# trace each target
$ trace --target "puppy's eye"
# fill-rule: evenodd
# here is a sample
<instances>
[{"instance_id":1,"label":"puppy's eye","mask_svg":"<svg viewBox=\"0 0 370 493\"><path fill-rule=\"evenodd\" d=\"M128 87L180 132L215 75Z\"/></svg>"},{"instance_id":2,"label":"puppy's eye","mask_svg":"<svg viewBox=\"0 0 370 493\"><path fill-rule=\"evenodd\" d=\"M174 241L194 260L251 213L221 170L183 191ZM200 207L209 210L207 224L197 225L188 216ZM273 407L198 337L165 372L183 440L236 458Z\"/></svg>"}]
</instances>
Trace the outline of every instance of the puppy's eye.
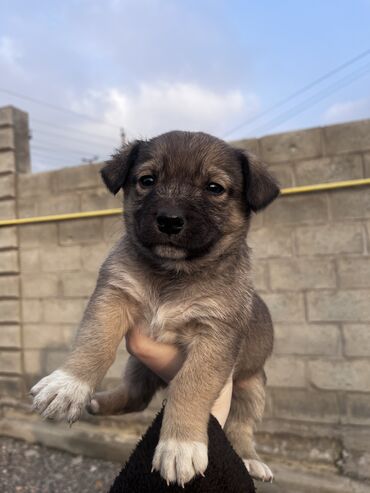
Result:
<instances>
[{"instance_id":1,"label":"puppy's eye","mask_svg":"<svg viewBox=\"0 0 370 493\"><path fill-rule=\"evenodd\" d=\"M146 188L150 187L154 185L156 180L154 175L144 175L139 178L139 182L141 185L142 186Z\"/></svg>"},{"instance_id":2,"label":"puppy's eye","mask_svg":"<svg viewBox=\"0 0 370 493\"><path fill-rule=\"evenodd\" d=\"M223 186L219 184L214 182L211 182L207 185L206 190L209 192L215 195L219 195L223 194L225 190Z\"/></svg>"}]
</instances>

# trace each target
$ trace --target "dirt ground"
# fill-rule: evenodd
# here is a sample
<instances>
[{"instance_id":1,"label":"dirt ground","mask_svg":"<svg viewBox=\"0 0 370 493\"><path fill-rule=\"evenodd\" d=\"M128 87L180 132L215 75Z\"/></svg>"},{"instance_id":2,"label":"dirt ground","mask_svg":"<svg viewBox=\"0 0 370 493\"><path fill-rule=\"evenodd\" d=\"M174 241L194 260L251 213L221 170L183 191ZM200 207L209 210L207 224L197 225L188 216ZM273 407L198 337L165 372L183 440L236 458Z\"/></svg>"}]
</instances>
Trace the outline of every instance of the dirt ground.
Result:
<instances>
[{"instance_id":1,"label":"dirt ground","mask_svg":"<svg viewBox=\"0 0 370 493\"><path fill-rule=\"evenodd\" d=\"M120 464L73 455L40 445L30 444L22 441L9 438L0 437L0 493L93 493L97 492L104 493L108 491L111 484L120 469Z\"/></svg>"}]
</instances>

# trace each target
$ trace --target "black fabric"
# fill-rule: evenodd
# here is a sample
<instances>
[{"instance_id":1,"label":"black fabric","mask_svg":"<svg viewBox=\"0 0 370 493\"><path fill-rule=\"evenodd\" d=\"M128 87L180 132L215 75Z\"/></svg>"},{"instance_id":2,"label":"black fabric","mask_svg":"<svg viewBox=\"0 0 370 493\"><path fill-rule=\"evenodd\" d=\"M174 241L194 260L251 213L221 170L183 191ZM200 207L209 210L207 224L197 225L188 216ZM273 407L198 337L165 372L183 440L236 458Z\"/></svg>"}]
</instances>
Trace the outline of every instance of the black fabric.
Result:
<instances>
[{"instance_id":1,"label":"black fabric","mask_svg":"<svg viewBox=\"0 0 370 493\"><path fill-rule=\"evenodd\" d=\"M115 480L109 493L183 493L255 493L255 488L252 480L241 459L232 448L217 420L211 415L208 427L209 443L209 463L204 477L197 477L183 487L176 485L167 485L158 472L151 473L152 461L154 453L159 437L163 415L163 408L138 444L125 466Z\"/></svg>"}]
</instances>

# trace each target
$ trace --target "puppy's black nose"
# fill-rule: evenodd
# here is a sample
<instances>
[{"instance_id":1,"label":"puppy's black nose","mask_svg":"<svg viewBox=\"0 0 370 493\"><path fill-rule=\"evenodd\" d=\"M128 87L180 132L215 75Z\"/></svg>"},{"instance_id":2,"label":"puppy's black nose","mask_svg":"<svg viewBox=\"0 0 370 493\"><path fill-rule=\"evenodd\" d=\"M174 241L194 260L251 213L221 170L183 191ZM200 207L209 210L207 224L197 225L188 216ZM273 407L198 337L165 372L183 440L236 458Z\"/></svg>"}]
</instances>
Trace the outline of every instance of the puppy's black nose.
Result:
<instances>
[{"instance_id":1,"label":"puppy's black nose","mask_svg":"<svg viewBox=\"0 0 370 493\"><path fill-rule=\"evenodd\" d=\"M157 225L160 232L170 235L172 234L174 235L179 233L183 228L185 222L182 216L171 215L159 214L157 217Z\"/></svg>"}]
</instances>

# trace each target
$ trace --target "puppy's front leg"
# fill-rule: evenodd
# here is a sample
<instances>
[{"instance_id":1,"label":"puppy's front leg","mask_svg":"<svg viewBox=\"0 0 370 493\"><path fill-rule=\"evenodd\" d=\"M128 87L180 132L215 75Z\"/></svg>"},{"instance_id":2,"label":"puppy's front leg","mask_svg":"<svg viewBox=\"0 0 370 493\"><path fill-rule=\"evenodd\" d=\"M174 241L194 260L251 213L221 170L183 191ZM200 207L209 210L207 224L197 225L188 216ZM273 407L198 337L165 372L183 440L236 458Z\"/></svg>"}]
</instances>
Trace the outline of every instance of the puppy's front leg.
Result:
<instances>
[{"instance_id":1,"label":"puppy's front leg","mask_svg":"<svg viewBox=\"0 0 370 493\"><path fill-rule=\"evenodd\" d=\"M223 335L213 330L212 334L206 333L196 337L192 343L185 362L169 386L168 400L165 408L160 438L153 459L153 468L159 471L167 483L174 482L183 485L189 481L197 474L204 474L208 464L208 437L207 428L211 408L223 387L234 365L237 352L237 343L230 334Z\"/></svg>"},{"instance_id":2,"label":"puppy's front leg","mask_svg":"<svg viewBox=\"0 0 370 493\"><path fill-rule=\"evenodd\" d=\"M114 360L117 348L124 334L133 322L134 304L130 298L118 289L106 284L102 285L98 285L89 302L78 330L74 346L65 363L62 367L41 380L31 390L31 394L34 398L32 407L45 418L64 419L71 423L79 418L84 408L88 404L97 385L102 379Z\"/></svg>"}]
</instances>

